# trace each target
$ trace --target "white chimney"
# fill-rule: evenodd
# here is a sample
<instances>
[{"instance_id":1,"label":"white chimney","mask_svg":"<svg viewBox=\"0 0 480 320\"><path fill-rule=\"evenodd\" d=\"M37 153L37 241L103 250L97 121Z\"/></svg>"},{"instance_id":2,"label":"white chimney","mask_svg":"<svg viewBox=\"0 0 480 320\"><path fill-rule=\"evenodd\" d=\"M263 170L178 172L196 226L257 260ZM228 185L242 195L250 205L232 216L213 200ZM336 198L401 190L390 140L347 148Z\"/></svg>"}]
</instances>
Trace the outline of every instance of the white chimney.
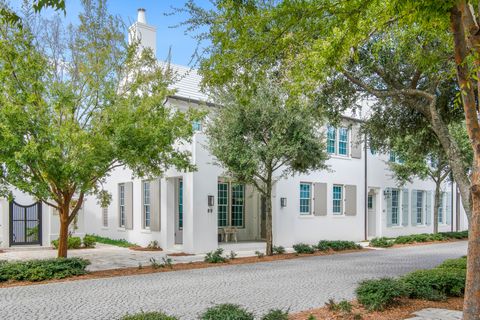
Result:
<instances>
[{"instance_id":1,"label":"white chimney","mask_svg":"<svg viewBox=\"0 0 480 320\"><path fill-rule=\"evenodd\" d=\"M147 11L143 8L139 8L138 11L137 21L144 24L147 24L146 19L146 17L145 13Z\"/></svg>"},{"instance_id":2,"label":"white chimney","mask_svg":"<svg viewBox=\"0 0 480 320\"><path fill-rule=\"evenodd\" d=\"M139 8L137 12L137 21L133 25L129 27L129 42L131 43L134 38L139 42L141 49L146 48L150 48L156 56L156 28L153 26L147 24L146 17L146 10L143 8Z\"/></svg>"}]
</instances>

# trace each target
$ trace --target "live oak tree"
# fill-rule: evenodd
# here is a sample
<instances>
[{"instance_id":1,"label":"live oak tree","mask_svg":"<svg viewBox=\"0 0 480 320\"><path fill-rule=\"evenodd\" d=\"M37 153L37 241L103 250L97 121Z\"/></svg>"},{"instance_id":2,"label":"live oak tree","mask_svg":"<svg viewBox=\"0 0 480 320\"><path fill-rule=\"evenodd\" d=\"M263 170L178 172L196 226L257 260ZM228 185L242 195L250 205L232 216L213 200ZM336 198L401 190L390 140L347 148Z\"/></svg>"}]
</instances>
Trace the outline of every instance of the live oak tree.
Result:
<instances>
[{"instance_id":1,"label":"live oak tree","mask_svg":"<svg viewBox=\"0 0 480 320\"><path fill-rule=\"evenodd\" d=\"M273 255L272 212L272 191L277 181L287 176L326 168L325 161L328 157L325 151L325 145L319 124L312 115L312 108L307 105L305 101L291 97L283 88L280 81L272 78L265 78L261 80L256 79L254 83L244 86L224 87L216 97L216 101L219 105L217 112L212 115L213 119L207 130L210 151L225 169L227 174L237 181L253 185L266 200L266 255Z\"/></svg>"},{"instance_id":2,"label":"live oak tree","mask_svg":"<svg viewBox=\"0 0 480 320\"><path fill-rule=\"evenodd\" d=\"M192 169L189 154L179 149L180 143L189 139L192 133L191 118L196 116L192 113L175 113L165 106L165 100L170 93L168 89L170 72L158 65L150 50L141 50L136 43L129 45L125 42L123 23L108 13L105 1L84 0L79 25L65 28L58 19L36 23L22 19L21 27L17 24L3 24L0 28L0 123L0 180L3 186L13 187L32 195L58 211L60 221L58 257L67 257L68 228L84 203L86 196L96 196L103 207L111 198L102 186L105 180L115 168L127 166L135 176L158 176L171 166L186 170Z\"/></svg>"},{"instance_id":3,"label":"live oak tree","mask_svg":"<svg viewBox=\"0 0 480 320\"><path fill-rule=\"evenodd\" d=\"M194 32L199 40L209 40L210 45L200 65L208 84L221 84L234 78L241 82L251 71L264 72L274 67L283 72L291 81L292 87L305 94L317 93L325 81L337 78L345 78L372 97L381 98L385 101L400 102L424 118L429 124L445 153L451 167L453 176L459 187L463 205L469 218L469 246L467 280L464 309L464 320L479 319L480 311L480 125L478 113L480 50L480 17L479 0L420 1L412 0L353 0L347 1L327 0L305 1L246 1L216 0L212 9L203 9L190 1L184 8L191 16L185 23L189 32ZM455 80L459 94L458 104L461 108L474 157L471 171L466 170L461 151L453 137L454 133L449 130L447 113L438 112L438 86L449 80ZM368 47L368 42L377 37L392 49L399 49L409 54L407 60L417 67L417 71L399 69L397 73L385 73L382 68L370 68L366 74L352 62L361 62L359 53L362 48L375 57L375 47ZM389 32L403 34L403 44L399 45L387 36ZM340 86L336 86L340 93L350 90ZM338 101L355 102L339 96ZM409 48L406 44L409 38L414 46ZM393 51L392 62L399 56ZM401 82L396 81L398 76L403 77Z\"/></svg>"}]
</instances>

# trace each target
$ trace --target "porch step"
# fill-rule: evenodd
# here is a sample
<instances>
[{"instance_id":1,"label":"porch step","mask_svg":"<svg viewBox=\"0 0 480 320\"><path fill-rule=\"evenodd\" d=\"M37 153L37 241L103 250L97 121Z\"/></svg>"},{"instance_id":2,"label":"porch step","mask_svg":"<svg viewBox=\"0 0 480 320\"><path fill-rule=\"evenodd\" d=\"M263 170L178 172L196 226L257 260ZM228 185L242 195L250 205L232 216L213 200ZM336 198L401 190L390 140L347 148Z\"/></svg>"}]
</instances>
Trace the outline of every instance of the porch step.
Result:
<instances>
[{"instance_id":1,"label":"porch step","mask_svg":"<svg viewBox=\"0 0 480 320\"><path fill-rule=\"evenodd\" d=\"M26 246L14 246L1 249L5 251L5 252L10 251L20 251L45 250L52 250L52 247L49 247L37 245L32 246L28 245Z\"/></svg>"}]
</instances>

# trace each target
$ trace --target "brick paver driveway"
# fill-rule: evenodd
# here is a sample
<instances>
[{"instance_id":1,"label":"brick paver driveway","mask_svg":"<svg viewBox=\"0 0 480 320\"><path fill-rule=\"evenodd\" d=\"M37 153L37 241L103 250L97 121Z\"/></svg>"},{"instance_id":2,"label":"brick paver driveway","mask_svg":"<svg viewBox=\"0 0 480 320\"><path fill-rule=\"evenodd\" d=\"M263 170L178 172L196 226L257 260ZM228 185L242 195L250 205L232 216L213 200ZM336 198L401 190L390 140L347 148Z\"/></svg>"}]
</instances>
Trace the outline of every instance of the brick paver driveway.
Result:
<instances>
[{"instance_id":1,"label":"brick paver driveway","mask_svg":"<svg viewBox=\"0 0 480 320\"><path fill-rule=\"evenodd\" d=\"M408 247L378 251L372 250L354 253L243 265L228 266L167 273L77 281L0 289L0 319L119 319L123 314L142 311L161 310L184 319L195 319L199 312L214 304L227 302L240 304L259 314L271 308L289 308L293 312L322 306L328 298L343 299L352 299L356 283L362 279L387 276L397 276L416 269L433 267L448 258L455 258L466 254L466 241L440 244Z\"/></svg>"}]
</instances>

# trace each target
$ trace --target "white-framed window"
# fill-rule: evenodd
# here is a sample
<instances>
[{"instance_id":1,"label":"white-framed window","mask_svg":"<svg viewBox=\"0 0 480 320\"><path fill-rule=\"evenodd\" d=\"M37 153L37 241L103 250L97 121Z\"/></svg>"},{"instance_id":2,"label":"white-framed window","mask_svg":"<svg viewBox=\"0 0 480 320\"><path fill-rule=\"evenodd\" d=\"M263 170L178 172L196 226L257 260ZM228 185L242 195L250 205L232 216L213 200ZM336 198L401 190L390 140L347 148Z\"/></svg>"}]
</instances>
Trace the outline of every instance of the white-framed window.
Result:
<instances>
[{"instance_id":1,"label":"white-framed window","mask_svg":"<svg viewBox=\"0 0 480 320\"><path fill-rule=\"evenodd\" d=\"M327 126L327 153L332 154L343 156L349 156L349 129L345 127L341 127L337 128L332 126Z\"/></svg>"},{"instance_id":2,"label":"white-framed window","mask_svg":"<svg viewBox=\"0 0 480 320\"><path fill-rule=\"evenodd\" d=\"M221 227L232 226L241 228L245 226L245 185L237 183L220 181L218 183L217 197L218 215L218 226Z\"/></svg>"},{"instance_id":3,"label":"white-framed window","mask_svg":"<svg viewBox=\"0 0 480 320\"><path fill-rule=\"evenodd\" d=\"M311 213L312 193L312 185L311 183L301 182L300 185L300 201L299 206L301 215L310 215Z\"/></svg>"},{"instance_id":4,"label":"white-framed window","mask_svg":"<svg viewBox=\"0 0 480 320\"><path fill-rule=\"evenodd\" d=\"M119 184L119 226L122 228L126 227L125 226L126 212L125 193L125 186L122 182L122 184Z\"/></svg>"},{"instance_id":5,"label":"white-framed window","mask_svg":"<svg viewBox=\"0 0 480 320\"><path fill-rule=\"evenodd\" d=\"M389 162L392 162L402 164L405 162L397 155L395 151L390 151L389 154Z\"/></svg>"},{"instance_id":6,"label":"white-framed window","mask_svg":"<svg viewBox=\"0 0 480 320\"><path fill-rule=\"evenodd\" d=\"M391 224L394 225L399 225L400 223L399 215L400 209L400 190L398 189L392 189L391 192Z\"/></svg>"},{"instance_id":7,"label":"white-framed window","mask_svg":"<svg viewBox=\"0 0 480 320\"><path fill-rule=\"evenodd\" d=\"M151 214L151 185L150 181L143 181L142 185L143 191L143 200L142 198L143 206L143 227L146 229L150 228Z\"/></svg>"},{"instance_id":8,"label":"white-framed window","mask_svg":"<svg viewBox=\"0 0 480 320\"><path fill-rule=\"evenodd\" d=\"M102 224L104 228L108 227L108 207L103 207L102 210Z\"/></svg>"},{"instance_id":9,"label":"white-framed window","mask_svg":"<svg viewBox=\"0 0 480 320\"><path fill-rule=\"evenodd\" d=\"M423 224L424 222L423 218L424 208L424 192L422 191L417 191L416 194L416 223L419 224Z\"/></svg>"},{"instance_id":10,"label":"white-framed window","mask_svg":"<svg viewBox=\"0 0 480 320\"><path fill-rule=\"evenodd\" d=\"M443 224L445 220L444 219L444 204L445 192L441 192L440 195L440 200L438 211L438 222L439 224Z\"/></svg>"},{"instance_id":11,"label":"white-framed window","mask_svg":"<svg viewBox=\"0 0 480 320\"><path fill-rule=\"evenodd\" d=\"M341 185L333 185L333 192L332 203L333 207L332 208L333 214L338 215L344 214L343 213L343 186Z\"/></svg>"}]
</instances>

